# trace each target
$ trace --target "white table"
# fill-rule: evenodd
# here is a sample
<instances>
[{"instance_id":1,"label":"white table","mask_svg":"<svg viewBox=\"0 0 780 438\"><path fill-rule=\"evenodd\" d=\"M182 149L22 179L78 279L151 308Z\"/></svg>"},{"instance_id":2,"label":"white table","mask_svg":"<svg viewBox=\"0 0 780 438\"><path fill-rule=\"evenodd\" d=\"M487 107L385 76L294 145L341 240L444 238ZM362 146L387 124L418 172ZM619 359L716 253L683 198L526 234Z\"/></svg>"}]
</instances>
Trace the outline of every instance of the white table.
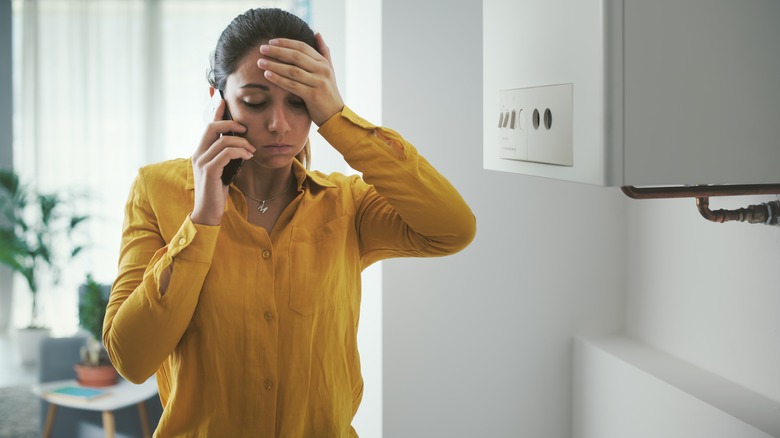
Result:
<instances>
[{"instance_id":1,"label":"white table","mask_svg":"<svg viewBox=\"0 0 780 438\"><path fill-rule=\"evenodd\" d=\"M44 428L43 437L47 438L50 436L56 414L57 406L63 406L85 410L100 411L103 415L103 425L106 437L111 438L115 437L115 425L113 411L132 405L137 405L144 438L151 437L145 401L158 393L156 378L153 376L142 384L137 385L120 378L119 383L115 385L98 388L110 393L90 400L71 399L56 395L52 396L49 392L55 389L66 386L80 386L76 380L67 380L55 381L32 385L32 391L37 395L50 403Z\"/></svg>"}]
</instances>

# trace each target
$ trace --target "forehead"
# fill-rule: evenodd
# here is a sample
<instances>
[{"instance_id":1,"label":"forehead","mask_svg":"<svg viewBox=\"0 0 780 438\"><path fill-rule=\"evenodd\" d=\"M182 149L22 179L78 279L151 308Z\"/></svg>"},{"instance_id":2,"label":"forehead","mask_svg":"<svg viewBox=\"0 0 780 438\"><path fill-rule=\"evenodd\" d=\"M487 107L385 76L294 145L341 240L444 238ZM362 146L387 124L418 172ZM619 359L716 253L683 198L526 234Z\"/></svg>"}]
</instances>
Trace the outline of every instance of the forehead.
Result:
<instances>
[{"instance_id":1,"label":"forehead","mask_svg":"<svg viewBox=\"0 0 780 438\"><path fill-rule=\"evenodd\" d=\"M256 61L261 58L272 60L274 59L260 54L258 45L247 53L238 61L236 70L227 77L226 87L240 87L245 84L250 83L267 85L270 87L277 87L265 78L263 69L259 68Z\"/></svg>"}]
</instances>

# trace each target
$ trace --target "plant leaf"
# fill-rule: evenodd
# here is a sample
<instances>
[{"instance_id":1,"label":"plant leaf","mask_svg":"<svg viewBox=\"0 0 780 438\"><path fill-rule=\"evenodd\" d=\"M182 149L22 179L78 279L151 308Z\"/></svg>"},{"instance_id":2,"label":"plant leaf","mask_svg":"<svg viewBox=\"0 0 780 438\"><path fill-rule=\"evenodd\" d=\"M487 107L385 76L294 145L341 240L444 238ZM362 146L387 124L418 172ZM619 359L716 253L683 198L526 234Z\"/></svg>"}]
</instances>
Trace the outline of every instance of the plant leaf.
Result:
<instances>
[{"instance_id":1,"label":"plant leaf","mask_svg":"<svg viewBox=\"0 0 780 438\"><path fill-rule=\"evenodd\" d=\"M72 216L70 220L69 230L71 230L75 229L78 225L82 223L88 219L88 216Z\"/></svg>"}]
</instances>

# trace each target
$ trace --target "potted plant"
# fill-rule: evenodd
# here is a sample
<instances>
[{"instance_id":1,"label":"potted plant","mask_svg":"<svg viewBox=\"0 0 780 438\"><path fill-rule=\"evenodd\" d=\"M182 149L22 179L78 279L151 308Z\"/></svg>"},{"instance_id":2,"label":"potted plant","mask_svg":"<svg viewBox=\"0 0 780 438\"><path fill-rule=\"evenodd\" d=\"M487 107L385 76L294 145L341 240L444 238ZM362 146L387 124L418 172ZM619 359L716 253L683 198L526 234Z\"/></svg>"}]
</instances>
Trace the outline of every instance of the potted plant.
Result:
<instances>
[{"instance_id":1,"label":"potted plant","mask_svg":"<svg viewBox=\"0 0 780 438\"><path fill-rule=\"evenodd\" d=\"M118 373L109 360L107 352L102 343L102 331L110 289L110 285L100 284L93 279L92 275L88 274L84 285L80 286L79 297L79 325L89 333L85 346L81 350L81 362L75 366L78 382L86 386L106 386L116 384L118 377Z\"/></svg>"},{"instance_id":2,"label":"potted plant","mask_svg":"<svg viewBox=\"0 0 780 438\"><path fill-rule=\"evenodd\" d=\"M46 280L52 285L58 285L63 264L69 261L80 253L84 247L73 242L74 233L88 217L76 214L72 205L63 195L55 193L40 193L21 184L18 176L12 171L0 170L0 262L23 276L31 294L31 315L29 325L17 332L21 358L23 363L33 363L37 361L40 339L49 335L49 329L43 323L40 312L39 292Z\"/></svg>"}]
</instances>

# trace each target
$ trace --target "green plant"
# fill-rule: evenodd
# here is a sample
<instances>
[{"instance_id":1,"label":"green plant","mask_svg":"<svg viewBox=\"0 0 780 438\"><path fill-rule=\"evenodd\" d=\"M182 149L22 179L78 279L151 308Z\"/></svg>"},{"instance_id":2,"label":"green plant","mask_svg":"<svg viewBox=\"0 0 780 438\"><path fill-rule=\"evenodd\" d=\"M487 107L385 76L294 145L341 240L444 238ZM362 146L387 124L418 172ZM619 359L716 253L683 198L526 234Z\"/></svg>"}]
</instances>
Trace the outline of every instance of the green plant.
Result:
<instances>
[{"instance_id":1,"label":"green plant","mask_svg":"<svg viewBox=\"0 0 780 438\"><path fill-rule=\"evenodd\" d=\"M39 308L38 294L43 279L48 279L53 286L59 283L62 264L77 256L85 247L74 243L74 232L87 220L87 216L76 214L72 205L64 195L55 193L40 193L20 183L19 177L12 171L0 170L0 262L24 277L31 293L31 318L30 327L41 327L42 323Z\"/></svg>"},{"instance_id":2,"label":"green plant","mask_svg":"<svg viewBox=\"0 0 780 438\"><path fill-rule=\"evenodd\" d=\"M103 323L105 317L108 300L104 292L106 288L106 286L95 281L91 274L87 274L86 281L82 288L79 301L79 325L92 335L88 338L86 346L82 350L82 363L93 366L102 365L106 365L110 363L106 352L101 343Z\"/></svg>"},{"instance_id":3,"label":"green plant","mask_svg":"<svg viewBox=\"0 0 780 438\"><path fill-rule=\"evenodd\" d=\"M80 297L79 310L79 325L90 333L96 339L102 339L103 322L105 317L108 301L104 294L104 286L94 280L91 274L87 274L85 283L83 287L83 293Z\"/></svg>"}]
</instances>

